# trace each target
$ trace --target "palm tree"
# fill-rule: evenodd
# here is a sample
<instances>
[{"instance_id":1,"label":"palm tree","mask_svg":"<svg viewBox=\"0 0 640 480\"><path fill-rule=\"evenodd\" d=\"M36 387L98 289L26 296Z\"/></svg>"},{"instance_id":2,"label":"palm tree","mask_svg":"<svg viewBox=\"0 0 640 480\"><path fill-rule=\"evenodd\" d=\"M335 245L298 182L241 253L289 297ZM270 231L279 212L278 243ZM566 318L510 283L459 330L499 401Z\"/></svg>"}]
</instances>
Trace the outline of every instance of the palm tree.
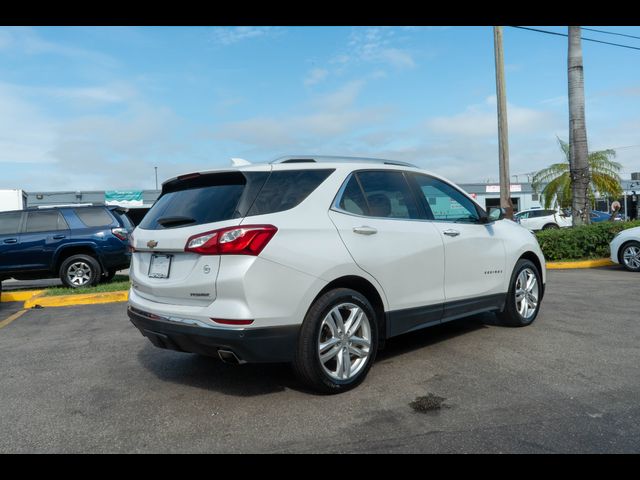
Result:
<instances>
[{"instance_id":1,"label":"palm tree","mask_svg":"<svg viewBox=\"0 0 640 480\"><path fill-rule=\"evenodd\" d=\"M559 145L565 156L564 162L554 164L536 173L533 177L532 186L534 191L538 192L543 185L542 196L545 208L557 207L568 208L572 206L572 196L569 161L571 157L570 144L558 138ZM612 160L616 155L615 150L609 149L600 151L592 152L587 156L591 172L591 177L588 190L588 194L593 205L596 191L607 197L619 197L622 193L619 173L622 168L621 164Z\"/></svg>"},{"instance_id":2,"label":"palm tree","mask_svg":"<svg viewBox=\"0 0 640 480\"><path fill-rule=\"evenodd\" d=\"M568 26L568 92L569 114L569 143L571 147L571 154L569 158L572 198L572 209L573 225L590 224L589 205L589 186L591 182L590 174L585 116L584 81L583 63L581 41L581 28L577 26Z\"/></svg>"}]
</instances>

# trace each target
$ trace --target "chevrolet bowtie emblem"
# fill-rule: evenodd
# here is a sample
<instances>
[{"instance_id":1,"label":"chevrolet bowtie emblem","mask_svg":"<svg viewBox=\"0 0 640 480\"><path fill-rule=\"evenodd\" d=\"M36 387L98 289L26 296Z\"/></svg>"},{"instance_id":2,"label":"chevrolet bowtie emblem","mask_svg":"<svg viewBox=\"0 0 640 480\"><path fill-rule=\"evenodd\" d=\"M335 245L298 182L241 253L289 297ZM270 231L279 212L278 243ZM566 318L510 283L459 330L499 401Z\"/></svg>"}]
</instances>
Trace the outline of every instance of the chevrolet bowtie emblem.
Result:
<instances>
[{"instance_id":1,"label":"chevrolet bowtie emblem","mask_svg":"<svg viewBox=\"0 0 640 480\"><path fill-rule=\"evenodd\" d=\"M155 248L158 244L158 242L154 240L151 240L147 242L147 246L152 249Z\"/></svg>"}]
</instances>

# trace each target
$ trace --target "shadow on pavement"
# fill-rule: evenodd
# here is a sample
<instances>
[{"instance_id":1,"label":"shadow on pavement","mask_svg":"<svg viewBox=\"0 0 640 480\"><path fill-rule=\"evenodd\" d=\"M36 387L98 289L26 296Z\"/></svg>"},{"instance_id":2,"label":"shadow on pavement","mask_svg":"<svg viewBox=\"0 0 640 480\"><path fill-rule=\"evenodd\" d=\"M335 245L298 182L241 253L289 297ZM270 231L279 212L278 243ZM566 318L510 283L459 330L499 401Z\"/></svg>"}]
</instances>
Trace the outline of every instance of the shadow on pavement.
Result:
<instances>
[{"instance_id":1,"label":"shadow on pavement","mask_svg":"<svg viewBox=\"0 0 640 480\"><path fill-rule=\"evenodd\" d=\"M289 364L258 364L232 365L224 363L218 358L160 349L148 343L137 354L142 366L164 381L178 383L197 388L216 391L227 395L243 397L257 396L279 392L289 389L308 394L321 395L309 389L297 379ZM440 342L484 328L495 321L495 315L485 314L454 321L397 337L387 341L385 349L379 352L376 361L384 361L396 356L425 348Z\"/></svg>"}]
</instances>

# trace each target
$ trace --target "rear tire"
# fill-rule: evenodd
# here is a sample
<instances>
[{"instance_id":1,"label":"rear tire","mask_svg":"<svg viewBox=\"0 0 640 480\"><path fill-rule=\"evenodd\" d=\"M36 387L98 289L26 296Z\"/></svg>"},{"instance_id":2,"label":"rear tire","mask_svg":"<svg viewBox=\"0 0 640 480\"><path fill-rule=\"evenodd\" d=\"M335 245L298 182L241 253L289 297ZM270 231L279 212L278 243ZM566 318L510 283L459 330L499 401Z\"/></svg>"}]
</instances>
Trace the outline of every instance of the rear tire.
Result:
<instances>
[{"instance_id":1,"label":"rear tire","mask_svg":"<svg viewBox=\"0 0 640 480\"><path fill-rule=\"evenodd\" d=\"M339 288L325 293L313 303L306 315L301 328L293 366L295 372L299 379L308 386L321 393L333 394L345 392L359 385L365 378L375 359L378 345L378 319L375 310L365 296L358 292L347 288Z\"/></svg>"},{"instance_id":2,"label":"rear tire","mask_svg":"<svg viewBox=\"0 0 640 480\"><path fill-rule=\"evenodd\" d=\"M65 286L71 288L80 288L84 287L95 286L99 281L102 273L101 268L97 260L93 256L82 254L73 255L62 262L59 272L59 277Z\"/></svg>"},{"instance_id":3,"label":"rear tire","mask_svg":"<svg viewBox=\"0 0 640 480\"><path fill-rule=\"evenodd\" d=\"M542 230L557 229L559 229L559 227L558 225L554 223L550 223L543 226Z\"/></svg>"},{"instance_id":4,"label":"rear tire","mask_svg":"<svg viewBox=\"0 0 640 480\"><path fill-rule=\"evenodd\" d=\"M631 241L624 244L620 250L619 259L621 265L627 270L633 272L640 272L640 242L635 241Z\"/></svg>"},{"instance_id":5,"label":"rear tire","mask_svg":"<svg viewBox=\"0 0 640 480\"><path fill-rule=\"evenodd\" d=\"M516 264L511 277L510 286L505 303L505 307L503 311L496 314L499 321L502 325L516 327L528 326L534 321L538 314L542 297L542 281L540 273L534 263L525 259L520 259Z\"/></svg>"}]
</instances>

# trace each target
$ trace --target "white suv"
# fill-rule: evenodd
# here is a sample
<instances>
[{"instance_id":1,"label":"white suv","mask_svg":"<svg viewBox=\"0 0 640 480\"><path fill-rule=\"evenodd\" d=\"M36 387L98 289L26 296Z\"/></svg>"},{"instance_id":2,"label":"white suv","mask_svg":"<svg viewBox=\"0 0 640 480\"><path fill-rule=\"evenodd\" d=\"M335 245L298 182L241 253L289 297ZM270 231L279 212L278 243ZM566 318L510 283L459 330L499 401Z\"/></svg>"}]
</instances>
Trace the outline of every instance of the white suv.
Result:
<instances>
[{"instance_id":1,"label":"white suv","mask_svg":"<svg viewBox=\"0 0 640 480\"><path fill-rule=\"evenodd\" d=\"M524 227L532 231L562 228L572 226L572 218L561 211L541 209L533 209L519 212L514 215L515 220Z\"/></svg>"},{"instance_id":2,"label":"white suv","mask_svg":"<svg viewBox=\"0 0 640 480\"><path fill-rule=\"evenodd\" d=\"M544 291L546 274L544 257L533 234L512 221L503 221L500 209L492 219L466 192L442 178L404 163L369 159L322 157L287 157L268 164L257 164L179 176L163 183L161 196L134 232L128 317L141 332L157 347L216 356L227 362L290 362L301 379L317 391L342 392L362 382L386 338L478 313L494 311L503 323L515 326L529 325L537 316Z\"/></svg>"}]
</instances>

